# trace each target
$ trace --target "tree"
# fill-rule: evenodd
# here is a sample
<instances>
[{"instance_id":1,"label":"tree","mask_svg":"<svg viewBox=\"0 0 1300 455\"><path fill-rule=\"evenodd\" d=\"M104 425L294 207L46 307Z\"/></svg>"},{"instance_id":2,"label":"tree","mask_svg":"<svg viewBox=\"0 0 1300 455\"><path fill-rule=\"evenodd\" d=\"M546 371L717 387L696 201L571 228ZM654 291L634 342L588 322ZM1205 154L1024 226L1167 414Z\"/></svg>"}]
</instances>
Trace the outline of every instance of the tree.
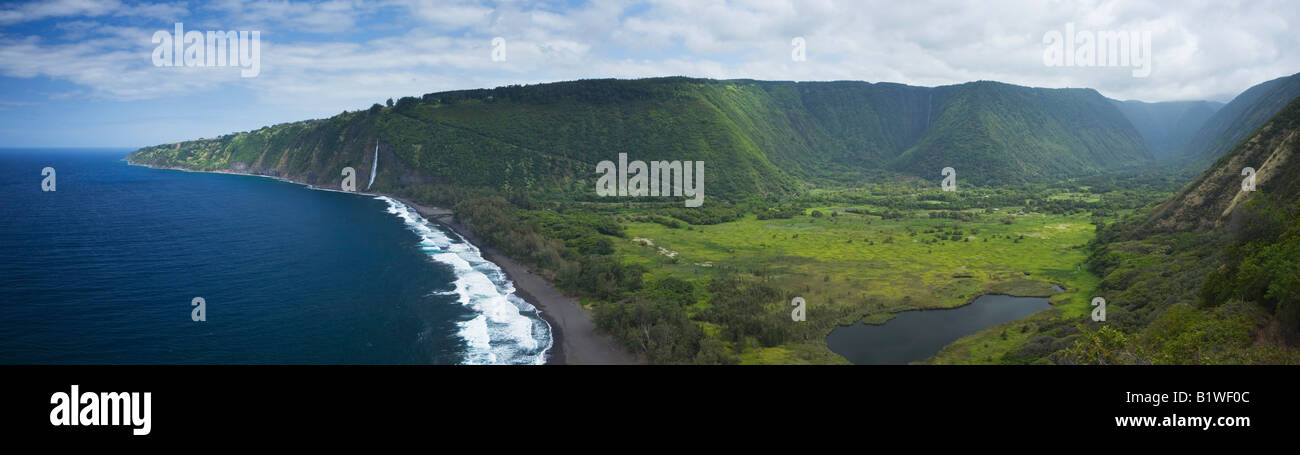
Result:
<instances>
[{"instance_id":1,"label":"tree","mask_svg":"<svg viewBox=\"0 0 1300 455\"><path fill-rule=\"evenodd\" d=\"M1061 351L1062 360L1068 364L1093 364L1110 365L1135 363L1136 357L1128 347L1128 338L1124 333L1103 325L1100 329L1094 331L1086 327L1081 327L1082 333L1073 346Z\"/></svg>"},{"instance_id":2,"label":"tree","mask_svg":"<svg viewBox=\"0 0 1300 455\"><path fill-rule=\"evenodd\" d=\"M403 97L398 100L395 105L397 111L404 113L418 104L419 104L419 99L412 97Z\"/></svg>"},{"instance_id":3,"label":"tree","mask_svg":"<svg viewBox=\"0 0 1300 455\"><path fill-rule=\"evenodd\" d=\"M700 349L694 360L696 364L707 365L733 365L738 363L738 360L728 354L724 345L721 341L711 338L705 338L700 343Z\"/></svg>"}]
</instances>

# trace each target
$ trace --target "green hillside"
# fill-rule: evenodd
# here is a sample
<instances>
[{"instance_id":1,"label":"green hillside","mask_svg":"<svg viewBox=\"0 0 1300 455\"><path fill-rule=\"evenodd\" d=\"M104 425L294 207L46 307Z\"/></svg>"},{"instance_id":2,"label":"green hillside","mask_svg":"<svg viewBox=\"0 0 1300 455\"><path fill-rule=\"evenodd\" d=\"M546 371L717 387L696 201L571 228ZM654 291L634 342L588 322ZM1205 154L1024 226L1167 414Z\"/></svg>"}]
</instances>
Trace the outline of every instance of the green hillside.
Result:
<instances>
[{"instance_id":1,"label":"green hillside","mask_svg":"<svg viewBox=\"0 0 1300 455\"><path fill-rule=\"evenodd\" d=\"M1149 164L1151 156L1140 135L1109 101L1092 89L1047 89L1029 88L993 82L976 82L934 89L936 104L932 120L924 135L902 154L892 160L893 169L924 176L938 175L939 170L947 166L954 167L963 178L976 183L997 182L1031 182L1091 175L1101 171Z\"/></svg>"},{"instance_id":2,"label":"green hillside","mask_svg":"<svg viewBox=\"0 0 1300 455\"><path fill-rule=\"evenodd\" d=\"M1147 213L1101 231L1089 265L1103 279L1098 289L1110 304L1106 323L1092 323L1081 341L1061 354L1063 361L1093 363L1300 363L1298 352L1284 347L1300 341L1300 228L1300 162L1296 159L1300 141L1300 100L1295 100L1216 162L1205 173L1174 196ZM1243 191L1242 167L1256 168L1255 191Z\"/></svg>"},{"instance_id":3,"label":"green hillside","mask_svg":"<svg viewBox=\"0 0 1300 455\"><path fill-rule=\"evenodd\" d=\"M931 88L857 82L808 83L660 78L637 80L590 80L426 94L325 119L278 125L244 133L144 148L130 155L133 161L153 165L277 175L324 187L339 187L341 167L354 166L361 182L367 180L372 149L379 143L381 168L375 188L394 192L420 185L539 190L543 193L590 197L595 164L624 152L633 160L705 160L706 186L709 197L734 198L797 193L809 183L859 180L865 172L898 171L937 181L940 169L952 165L966 183L1030 182L1085 175L1148 163L1150 155L1139 134L1115 107L1094 91L1082 89L1041 89L986 82Z\"/></svg>"},{"instance_id":4,"label":"green hillside","mask_svg":"<svg viewBox=\"0 0 1300 455\"><path fill-rule=\"evenodd\" d=\"M1189 141L1178 157L1179 161L1192 166L1198 172L1204 169L1239 143L1276 114L1300 94L1300 73L1259 84L1243 92L1205 121L1204 125Z\"/></svg>"}]
</instances>

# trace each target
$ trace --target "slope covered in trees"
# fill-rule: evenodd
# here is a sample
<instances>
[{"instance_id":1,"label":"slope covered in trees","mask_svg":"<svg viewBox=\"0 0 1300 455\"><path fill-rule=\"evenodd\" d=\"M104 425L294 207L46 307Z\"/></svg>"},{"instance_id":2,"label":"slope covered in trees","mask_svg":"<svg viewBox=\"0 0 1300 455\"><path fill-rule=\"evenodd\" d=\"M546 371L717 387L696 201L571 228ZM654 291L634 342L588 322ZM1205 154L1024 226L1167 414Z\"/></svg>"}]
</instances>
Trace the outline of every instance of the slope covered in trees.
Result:
<instances>
[{"instance_id":1,"label":"slope covered in trees","mask_svg":"<svg viewBox=\"0 0 1300 455\"><path fill-rule=\"evenodd\" d=\"M1295 100L1216 162L1196 180L1150 212L1100 231L1089 266L1103 279L1099 289L1110 304L1106 323L1094 323L1081 341L1061 354L1065 361L1093 363L1202 363L1297 362L1296 350L1283 348L1300 340L1300 210L1300 100ZM1243 188L1243 167L1255 168L1254 191Z\"/></svg>"},{"instance_id":2,"label":"slope covered in trees","mask_svg":"<svg viewBox=\"0 0 1300 455\"><path fill-rule=\"evenodd\" d=\"M1204 125L1188 142L1177 158L1178 162L1190 164L1198 171L1203 169L1228 152L1287 105L1300 94L1300 73L1265 82L1252 87L1243 92L1205 121Z\"/></svg>"},{"instance_id":3,"label":"slope covered in trees","mask_svg":"<svg viewBox=\"0 0 1300 455\"><path fill-rule=\"evenodd\" d=\"M624 152L639 160L705 160L707 191L711 197L735 198L801 192L804 181L856 179L867 171L892 170L938 181L942 167L955 167L964 181L974 183L1028 182L1078 176L1147 163L1152 158L1137 131L1109 101L1090 89L1040 89L985 82L931 88L857 82L807 83L659 78L638 80L592 80L435 93L320 120L291 123L221 137L144 148L132 154L132 161L153 165L280 175L324 187L338 187L340 168L352 165L365 181L372 148L378 141L384 166L375 188L388 191L425 184L518 189L583 196L594 181L594 165Z\"/></svg>"},{"instance_id":4,"label":"slope covered in trees","mask_svg":"<svg viewBox=\"0 0 1300 455\"><path fill-rule=\"evenodd\" d=\"M933 89L935 109L925 134L905 152L891 161L894 169L916 175L938 175L936 170L950 165L970 181L977 183L1046 181L1090 175L1103 171L1147 165L1152 158L1139 133L1107 99L1091 89L1051 89L1029 88L994 82L982 81Z\"/></svg>"}]
</instances>

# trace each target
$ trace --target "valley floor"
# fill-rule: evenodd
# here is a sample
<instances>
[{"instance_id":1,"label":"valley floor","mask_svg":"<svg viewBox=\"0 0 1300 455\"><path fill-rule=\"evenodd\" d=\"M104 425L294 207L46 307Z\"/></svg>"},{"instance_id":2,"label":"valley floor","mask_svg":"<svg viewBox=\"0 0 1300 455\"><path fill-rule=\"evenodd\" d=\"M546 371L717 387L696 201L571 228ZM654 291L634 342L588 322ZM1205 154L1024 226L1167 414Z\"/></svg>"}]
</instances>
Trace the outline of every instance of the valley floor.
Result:
<instances>
[{"instance_id":1,"label":"valley floor","mask_svg":"<svg viewBox=\"0 0 1300 455\"><path fill-rule=\"evenodd\" d=\"M846 363L828 348L825 339L833 328L861 320L871 323L884 323L901 311L958 307L983 294L1050 296L1054 307L1025 319L1084 319L1097 279L1082 266L1087 254L1083 247L1095 236L1089 215L1010 214L1000 211L971 210L972 221L932 218L922 212L917 218L889 219L846 211L844 206L810 207L804 216L759 221L753 214L737 221L713 225L672 227L650 222L626 222L627 239L620 239L617 250L624 261L648 267L647 283L673 276L700 284L721 274L740 273L781 291L786 297L768 310L784 314L795 341L767 347L755 342L729 342L728 349L744 363ZM995 363L1036 334L1034 329L1018 329L1005 336L998 326L958 341L928 361L936 363ZM792 322L788 303L795 296L807 301L807 321ZM708 310L708 299L702 299L690 311L696 313ZM706 331L716 335L719 327L706 325Z\"/></svg>"}]
</instances>

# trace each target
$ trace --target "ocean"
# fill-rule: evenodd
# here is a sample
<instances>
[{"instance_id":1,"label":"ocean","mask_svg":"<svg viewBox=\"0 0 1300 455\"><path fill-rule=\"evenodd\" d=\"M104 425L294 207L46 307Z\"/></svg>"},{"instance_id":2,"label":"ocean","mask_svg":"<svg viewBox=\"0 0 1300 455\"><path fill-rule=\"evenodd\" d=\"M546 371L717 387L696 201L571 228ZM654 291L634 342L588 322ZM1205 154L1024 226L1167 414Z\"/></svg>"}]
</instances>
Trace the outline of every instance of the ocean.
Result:
<instances>
[{"instance_id":1,"label":"ocean","mask_svg":"<svg viewBox=\"0 0 1300 455\"><path fill-rule=\"evenodd\" d=\"M86 149L0 150L0 358L4 364L542 364L551 346L551 329L532 306L514 294L513 285L496 265L483 259L478 249L441 225L427 221L401 203L385 197L313 190L298 184L253 176L188 172L131 166L122 159L130 150ZM44 167L55 169L54 191L43 191ZM205 321L192 321L195 298L203 299Z\"/></svg>"}]
</instances>

